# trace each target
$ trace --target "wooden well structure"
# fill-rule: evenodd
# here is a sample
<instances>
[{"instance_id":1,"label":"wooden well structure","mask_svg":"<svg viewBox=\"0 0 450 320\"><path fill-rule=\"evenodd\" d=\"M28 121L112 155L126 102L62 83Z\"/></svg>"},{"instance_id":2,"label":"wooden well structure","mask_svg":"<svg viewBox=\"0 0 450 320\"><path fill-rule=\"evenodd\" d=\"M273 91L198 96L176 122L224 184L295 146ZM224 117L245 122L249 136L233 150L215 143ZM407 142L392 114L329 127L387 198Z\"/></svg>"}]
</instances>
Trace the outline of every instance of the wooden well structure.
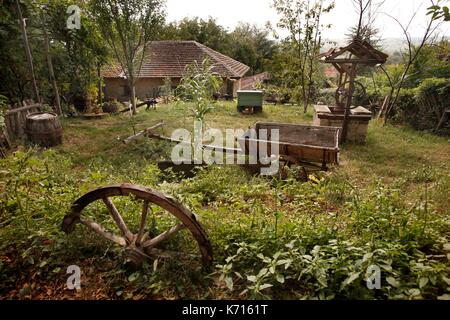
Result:
<instances>
[{"instance_id":1,"label":"wooden well structure","mask_svg":"<svg viewBox=\"0 0 450 320\"><path fill-rule=\"evenodd\" d=\"M349 122L353 120L368 124L371 118L371 111L364 112L360 106L352 107L353 98L355 86L359 85L365 90L361 84L355 81L357 74L357 70L358 66L364 66L373 67L384 64L387 61L388 55L376 49L366 41L355 38L351 43L344 47L331 49L327 52L323 53L318 56L320 62L325 63L332 64L339 73L338 88L335 95L336 105L329 108L331 112L323 112L323 108L316 109L319 118L322 116L331 120L342 121L341 141L345 142L347 138L349 126ZM357 108L360 110L353 112L351 111Z\"/></svg>"}]
</instances>

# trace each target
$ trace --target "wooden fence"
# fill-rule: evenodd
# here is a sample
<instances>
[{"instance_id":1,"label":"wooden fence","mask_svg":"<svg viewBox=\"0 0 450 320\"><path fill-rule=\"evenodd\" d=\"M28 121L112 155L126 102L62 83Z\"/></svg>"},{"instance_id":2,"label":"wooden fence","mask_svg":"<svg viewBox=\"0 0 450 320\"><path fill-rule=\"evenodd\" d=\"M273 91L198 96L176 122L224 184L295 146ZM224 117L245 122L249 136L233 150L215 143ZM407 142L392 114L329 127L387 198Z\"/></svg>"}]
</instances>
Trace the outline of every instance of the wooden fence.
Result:
<instances>
[{"instance_id":1,"label":"wooden fence","mask_svg":"<svg viewBox=\"0 0 450 320\"><path fill-rule=\"evenodd\" d=\"M39 112L43 109L41 104L34 103L29 105L8 110L6 114L5 119L6 128L6 132L11 143L13 143L18 140L24 137L25 133L26 116L31 113Z\"/></svg>"}]
</instances>

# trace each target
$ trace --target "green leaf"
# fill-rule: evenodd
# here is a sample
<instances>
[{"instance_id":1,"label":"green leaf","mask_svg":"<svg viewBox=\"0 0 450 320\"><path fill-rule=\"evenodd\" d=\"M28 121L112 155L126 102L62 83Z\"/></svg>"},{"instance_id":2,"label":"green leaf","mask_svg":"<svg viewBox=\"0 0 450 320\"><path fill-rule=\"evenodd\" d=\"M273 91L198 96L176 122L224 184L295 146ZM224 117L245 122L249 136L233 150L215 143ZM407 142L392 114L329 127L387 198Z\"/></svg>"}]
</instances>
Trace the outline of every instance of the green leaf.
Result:
<instances>
[{"instance_id":1,"label":"green leaf","mask_svg":"<svg viewBox=\"0 0 450 320\"><path fill-rule=\"evenodd\" d=\"M408 293L411 295L409 296L419 296L421 293L422 292L418 289L411 289L409 291L408 289Z\"/></svg>"},{"instance_id":2,"label":"green leaf","mask_svg":"<svg viewBox=\"0 0 450 320\"><path fill-rule=\"evenodd\" d=\"M443 275L442 274L442 279L445 283L446 281L446 284L450 286L450 279Z\"/></svg>"},{"instance_id":3,"label":"green leaf","mask_svg":"<svg viewBox=\"0 0 450 320\"><path fill-rule=\"evenodd\" d=\"M363 258L363 262L365 262L373 257L373 253L368 253L364 255Z\"/></svg>"},{"instance_id":4,"label":"green leaf","mask_svg":"<svg viewBox=\"0 0 450 320\"><path fill-rule=\"evenodd\" d=\"M128 278L129 283L130 282L133 282L138 279L139 275L140 274L136 272L136 273L131 274Z\"/></svg>"},{"instance_id":5,"label":"green leaf","mask_svg":"<svg viewBox=\"0 0 450 320\"><path fill-rule=\"evenodd\" d=\"M257 276L257 278L260 278L264 276L268 273L268 269L266 268L262 268L264 269L261 269Z\"/></svg>"},{"instance_id":6,"label":"green leaf","mask_svg":"<svg viewBox=\"0 0 450 320\"><path fill-rule=\"evenodd\" d=\"M280 274L277 274L276 277L276 279L278 282L283 284L285 281L284 275Z\"/></svg>"},{"instance_id":7,"label":"green leaf","mask_svg":"<svg viewBox=\"0 0 450 320\"><path fill-rule=\"evenodd\" d=\"M247 280L251 282L255 283L257 280L256 276L252 275L251 276L247 276Z\"/></svg>"},{"instance_id":8,"label":"green leaf","mask_svg":"<svg viewBox=\"0 0 450 320\"><path fill-rule=\"evenodd\" d=\"M393 270L391 266L389 265L381 265L381 268L385 270L386 271L391 272Z\"/></svg>"},{"instance_id":9,"label":"green leaf","mask_svg":"<svg viewBox=\"0 0 450 320\"><path fill-rule=\"evenodd\" d=\"M426 8L431 11L438 10L440 9L440 6L436 5L432 5L434 6L430 6L429 8Z\"/></svg>"},{"instance_id":10,"label":"green leaf","mask_svg":"<svg viewBox=\"0 0 450 320\"><path fill-rule=\"evenodd\" d=\"M343 287L344 287L350 284L356 280L357 279L358 279L361 273L362 272L358 272L350 274L350 276L346 279L345 279L343 283Z\"/></svg>"},{"instance_id":11,"label":"green leaf","mask_svg":"<svg viewBox=\"0 0 450 320\"><path fill-rule=\"evenodd\" d=\"M60 269L62 268L58 267L56 268L51 272L56 273L58 273L62 270Z\"/></svg>"},{"instance_id":12,"label":"green leaf","mask_svg":"<svg viewBox=\"0 0 450 320\"><path fill-rule=\"evenodd\" d=\"M270 284L266 283L266 284L261 285L259 289L262 290L272 287L274 285Z\"/></svg>"},{"instance_id":13,"label":"green leaf","mask_svg":"<svg viewBox=\"0 0 450 320\"><path fill-rule=\"evenodd\" d=\"M391 277L387 277L386 280L390 285L396 288L399 288L400 286L400 284L395 278Z\"/></svg>"},{"instance_id":14,"label":"green leaf","mask_svg":"<svg viewBox=\"0 0 450 320\"><path fill-rule=\"evenodd\" d=\"M228 276L227 278L226 276L224 280L227 287L230 291L233 291L233 281L232 277Z\"/></svg>"},{"instance_id":15,"label":"green leaf","mask_svg":"<svg viewBox=\"0 0 450 320\"><path fill-rule=\"evenodd\" d=\"M419 283L419 288L421 289L427 285L429 281L429 278L425 277L421 277L423 278L420 278Z\"/></svg>"},{"instance_id":16,"label":"green leaf","mask_svg":"<svg viewBox=\"0 0 450 320\"><path fill-rule=\"evenodd\" d=\"M443 300L448 301L450 300L450 294L445 294L436 298L439 300Z\"/></svg>"}]
</instances>

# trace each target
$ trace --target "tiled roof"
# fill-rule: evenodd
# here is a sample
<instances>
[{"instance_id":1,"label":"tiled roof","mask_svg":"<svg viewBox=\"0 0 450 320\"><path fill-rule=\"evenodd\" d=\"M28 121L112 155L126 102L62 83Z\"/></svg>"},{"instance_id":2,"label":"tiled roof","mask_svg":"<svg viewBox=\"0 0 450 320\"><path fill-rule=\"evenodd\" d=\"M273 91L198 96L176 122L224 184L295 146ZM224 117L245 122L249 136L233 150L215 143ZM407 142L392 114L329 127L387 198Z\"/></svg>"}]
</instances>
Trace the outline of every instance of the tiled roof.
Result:
<instances>
[{"instance_id":1,"label":"tiled roof","mask_svg":"<svg viewBox=\"0 0 450 320\"><path fill-rule=\"evenodd\" d=\"M384 64L389 56L386 54L374 48L372 45L365 41L354 39L350 44L345 47L331 49L327 52L317 55L321 62L330 63L339 63L340 59L343 59L343 61L351 60L355 60L354 56L361 60L359 63L367 65L372 66L379 64Z\"/></svg>"},{"instance_id":2,"label":"tiled roof","mask_svg":"<svg viewBox=\"0 0 450 320\"><path fill-rule=\"evenodd\" d=\"M255 85L258 83L261 83L271 78L271 76L268 72L264 72L253 76L242 78L241 83L241 90L251 90L256 89Z\"/></svg>"},{"instance_id":3,"label":"tiled roof","mask_svg":"<svg viewBox=\"0 0 450 320\"><path fill-rule=\"evenodd\" d=\"M333 78L337 77L339 73L338 72L333 66L328 66L324 68L324 73L325 77L329 78Z\"/></svg>"},{"instance_id":4,"label":"tiled roof","mask_svg":"<svg viewBox=\"0 0 450 320\"><path fill-rule=\"evenodd\" d=\"M249 67L229 57L211 49L195 41L152 41L146 51L146 55L139 73L139 77L144 78L162 78L166 77L179 78L183 76L186 66L195 61L200 63L208 56L215 72L219 73L222 77L239 78L243 77L249 69ZM119 78L123 77L123 73L119 64L110 64L103 69L102 76L106 78Z\"/></svg>"}]
</instances>

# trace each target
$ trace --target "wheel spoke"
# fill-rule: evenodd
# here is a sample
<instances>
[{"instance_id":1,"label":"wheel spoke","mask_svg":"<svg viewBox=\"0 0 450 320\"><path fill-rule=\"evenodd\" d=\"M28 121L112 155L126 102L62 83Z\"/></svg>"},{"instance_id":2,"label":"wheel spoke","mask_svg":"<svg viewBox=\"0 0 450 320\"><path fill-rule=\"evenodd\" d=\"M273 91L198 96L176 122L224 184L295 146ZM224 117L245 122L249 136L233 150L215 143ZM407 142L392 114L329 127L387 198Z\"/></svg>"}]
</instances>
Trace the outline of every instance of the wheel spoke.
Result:
<instances>
[{"instance_id":1,"label":"wheel spoke","mask_svg":"<svg viewBox=\"0 0 450 320\"><path fill-rule=\"evenodd\" d=\"M149 201L144 201L144 202L141 219L140 227L139 231L137 235L136 241L136 245L138 245L139 246L142 240L144 235L148 212L149 206Z\"/></svg>"},{"instance_id":2,"label":"wheel spoke","mask_svg":"<svg viewBox=\"0 0 450 320\"><path fill-rule=\"evenodd\" d=\"M127 243L125 239L112 233L112 232L107 231L105 228L98 224L94 221L88 218L84 217L80 217L80 222L84 225L92 229L93 231L107 239L116 243L120 245L121 246L125 247Z\"/></svg>"},{"instance_id":3,"label":"wheel spoke","mask_svg":"<svg viewBox=\"0 0 450 320\"><path fill-rule=\"evenodd\" d=\"M147 241L143 243L143 247L145 248L154 247L158 245L160 243L167 240L172 237L181 230L185 228L184 224L180 224L178 225L173 227L169 230L152 239Z\"/></svg>"},{"instance_id":4,"label":"wheel spoke","mask_svg":"<svg viewBox=\"0 0 450 320\"><path fill-rule=\"evenodd\" d=\"M103 201L107 207L111 214L114 220L118 226L123 235L127 240L130 244L133 240L133 235L129 230L126 225L122 217L115 206L112 202L108 197L103 197Z\"/></svg>"}]
</instances>

